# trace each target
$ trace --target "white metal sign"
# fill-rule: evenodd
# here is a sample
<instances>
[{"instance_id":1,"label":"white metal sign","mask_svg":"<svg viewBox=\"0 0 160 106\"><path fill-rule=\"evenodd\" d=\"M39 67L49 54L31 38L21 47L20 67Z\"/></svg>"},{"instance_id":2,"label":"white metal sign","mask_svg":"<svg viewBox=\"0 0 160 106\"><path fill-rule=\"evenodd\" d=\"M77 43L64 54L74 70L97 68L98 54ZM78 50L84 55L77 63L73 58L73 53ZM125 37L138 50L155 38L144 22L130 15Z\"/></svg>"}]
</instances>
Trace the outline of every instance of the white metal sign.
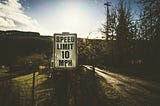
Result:
<instances>
[{"instance_id":1,"label":"white metal sign","mask_svg":"<svg viewBox=\"0 0 160 106\"><path fill-rule=\"evenodd\" d=\"M76 68L77 64L77 34L61 33L63 34L54 34L54 67L60 69L65 69Z\"/></svg>"}]
</instances>

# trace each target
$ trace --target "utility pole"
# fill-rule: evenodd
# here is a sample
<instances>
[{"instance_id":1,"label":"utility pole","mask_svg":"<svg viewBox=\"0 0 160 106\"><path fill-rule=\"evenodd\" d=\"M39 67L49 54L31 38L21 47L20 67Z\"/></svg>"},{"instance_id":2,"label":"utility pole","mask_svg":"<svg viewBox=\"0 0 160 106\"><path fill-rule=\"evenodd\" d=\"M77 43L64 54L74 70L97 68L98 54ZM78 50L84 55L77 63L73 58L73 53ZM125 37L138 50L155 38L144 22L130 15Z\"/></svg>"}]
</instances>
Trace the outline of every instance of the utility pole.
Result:
<instances>
[{"instance_id":1,"label":"utility pole","mask_svg":"<svg viewBox=\"0 0 160 106\"><path fill-rule=\"evenodd\" d=\"M106 34L106 40L108 40L108 38L109 34L108 36L109 28L109 22L108 24L109 16L109 6L111 6L111 4L109 3L112 3L107 1L107 2L103 4L108 8L106 8L107 12L107 18L106 16L107 21L107 25Z\"/></svg>"}]
</instances>

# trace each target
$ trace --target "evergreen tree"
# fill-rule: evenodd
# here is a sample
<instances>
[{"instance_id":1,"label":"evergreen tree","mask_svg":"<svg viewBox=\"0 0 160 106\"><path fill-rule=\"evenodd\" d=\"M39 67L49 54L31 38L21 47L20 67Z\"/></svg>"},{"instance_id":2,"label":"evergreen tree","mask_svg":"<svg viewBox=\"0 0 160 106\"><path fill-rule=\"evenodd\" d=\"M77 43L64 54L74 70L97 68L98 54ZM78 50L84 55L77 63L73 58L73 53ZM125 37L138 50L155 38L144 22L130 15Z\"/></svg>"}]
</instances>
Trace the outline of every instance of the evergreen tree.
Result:
<instances>
[{"instance_id":1,"label":"evergreen tree","mask_svg":"<svg viewBox=\"0 0 160 106\"><path fill-rule=\"evenodd\" d=\"M145 35L146 35L148 39L153 39L158 37L159 39L160 37L159 38L160 28L160 0L138 0L138 3L142 4L143 8L143 17L141 17L142 22L145 23Z\"/></svg>"},{"instance_id":2,"label":"evergreen tree","mask_svg":"<svg viewBox=\"0 0 160 106\"><path fill-rule=\"evenodd\" d=\"M118 24L116 29L117 39L120 40L127 40L132 38L131 34L132 32L131 28L133 25L132 26L132 21L131 16L132 18L130 8L130 3L128 7L126 6L126 2L123 1L125 0L120 0L119 3L118 8L117 12L118 10Z\"/></svg>"}]
</instances>

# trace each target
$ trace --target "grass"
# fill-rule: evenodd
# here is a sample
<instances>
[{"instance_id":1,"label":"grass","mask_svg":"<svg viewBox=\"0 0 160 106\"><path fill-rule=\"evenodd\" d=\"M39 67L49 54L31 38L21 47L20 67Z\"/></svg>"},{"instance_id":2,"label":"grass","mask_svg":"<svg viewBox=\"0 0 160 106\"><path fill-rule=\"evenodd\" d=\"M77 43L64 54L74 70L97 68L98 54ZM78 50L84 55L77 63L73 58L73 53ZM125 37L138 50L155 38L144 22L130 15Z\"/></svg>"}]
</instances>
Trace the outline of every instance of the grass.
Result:
<instances>
[{"instance_id":1,"label":"grass","mask_svg":"<svg viewBox=\"0 0 160 106\"><path fill-rule=\"evenodd\" d=\"M102 102L106 104L108 105L106 106L126 106L122 104L124 103L122 103L120 94L108 83L107 84L106 80L101 77L97 75L95 76L97 80L97 86L99 90L99 96ZM102 105L105 106L107 105Z\"/></svg>"},{"instance_id":2,"label":"grass","mask_svg":"<svg viewBox=\"0 0 160 106\"><path fill-rule=\"evenodd\" d=\"M91 91L96 98L93 98L94 101L97 101L95 106L125 106L123 102L122 104L122 100L120 95L110 84L106 82L106 80L99 76L91 70L89 70L85 68L81 70L84 70L81 72L85 74L81 75L81 78L84 77L88 78L86 79L82 82L86 82L83 84L87 84L85 86L87 87L84 89L88 89L91 90L86 92L90 92Z\"/></svg>"},{"instance_id":3,"label":"grass","mask_svg":"<svg viewBox=\"0 0 160 106\"><path fill-rule=\"evenodd\" d=\"M108 84L102 80L99 80L99 82L105 95L106 95L106 97L112 100L116 100L120 98L120 96L118 92L109 84Z\"/></svg>"},{"instance_id":4,"label":"grass","mask_svg":"<svg viewBox=\"0 0 160 106\"><path fill-rule=\"evenodd\" d=\"M9 76L8 69L4 69L0 68L0 78L4 77Z\"/></svg>"},{"instance_id":5,"label":"grass","mask_svg":"<svg viewBox=\"0 0 160 106\"><path fill-rule=\"evenodd\" d=\"M54 73L54 75L52 79L48 79L46 75L44 74L38 75L37 71L36 73L35 86L35 96L36 104L42 106L57 106L61 105L76 106L124 106L120 102L120 96L113 87L104 80L96 75L93 70L89 70L83 67L79 67L77 70L71 71L69 72L65 70L66 71L57 71L57 73ZM8 83L11 86L8 86L9 89L12 89L18 94L14 96L19 98L16 100L19 101L21 105L26 106L30 106L31 104L32 96L32 80L33 74L27 74L29 75L25 75L14 78ZM3 92L6 92L6 96L9 92L8 90L4 88ZM12 98L13 100L13 97L9 97L7 95L6 98ZM7 85L5 87L7 88Z\"/></svg>"}]
</instances>

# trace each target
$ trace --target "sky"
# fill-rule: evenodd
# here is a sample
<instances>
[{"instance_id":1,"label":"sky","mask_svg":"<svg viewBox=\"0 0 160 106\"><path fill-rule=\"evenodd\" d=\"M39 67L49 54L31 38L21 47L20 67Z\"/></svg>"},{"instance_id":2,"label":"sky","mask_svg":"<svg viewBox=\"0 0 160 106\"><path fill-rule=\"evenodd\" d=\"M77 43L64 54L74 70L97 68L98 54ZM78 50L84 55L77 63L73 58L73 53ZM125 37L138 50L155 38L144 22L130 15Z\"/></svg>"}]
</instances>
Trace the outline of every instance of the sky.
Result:
<instances>
[{"instance_id":1,"label":"sky","mask_svg":"<svg viewBox=\"0 0 160 106\"><path fill-rule=\"evenodd\" d=\"M105 11L104 2L107 0L0 0L0 30L14 30L31 31L38 32L42 35L52 35L55 33L60 33L64 32L77 33L78 37L87 38L85 37L91 38L95 38L99 37L100 38L103 36L99 29L105 21L106 17L105 16ZM113 5L119 0L111 0Z\"/></svg>"}]
</instances>

